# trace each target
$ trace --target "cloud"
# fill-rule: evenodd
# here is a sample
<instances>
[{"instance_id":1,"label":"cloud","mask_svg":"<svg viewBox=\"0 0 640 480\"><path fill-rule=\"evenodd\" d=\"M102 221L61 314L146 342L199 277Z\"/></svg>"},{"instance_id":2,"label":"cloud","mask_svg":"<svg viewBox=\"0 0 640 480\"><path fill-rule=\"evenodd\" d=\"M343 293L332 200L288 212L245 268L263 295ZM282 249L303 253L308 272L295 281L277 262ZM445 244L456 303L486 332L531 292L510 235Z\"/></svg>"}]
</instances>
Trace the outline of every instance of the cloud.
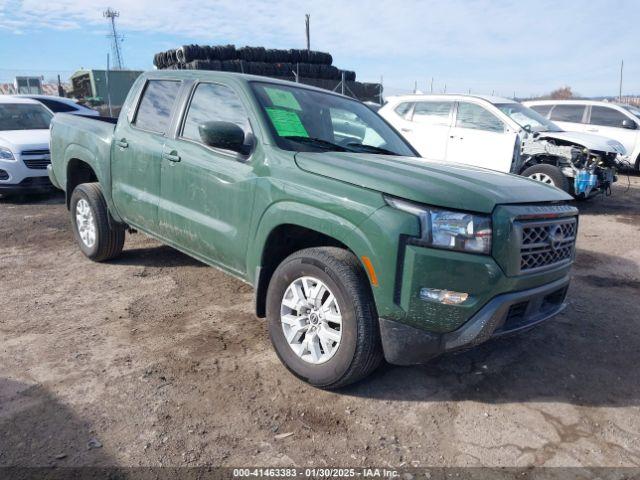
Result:
<instances>
[{"instance_id":1,"label":"cloud","mask_svg":"<svg viewBox=\"0 0 640 480\"><path fill-rule=\"evenodd\" d=\"M277 0L268 2L256 0L172 1L148 0L0 0L0 28L10 32L27 31L34 28L92 30L106 28L102 13L108 5L119 11L118 25L125 32L167 34L199 43L230 43L289 48L304 46L304 13L311 13L312 48L329 51L344 62L353 62L370 77L385 74L386 78L406 82L409 78L446 77L453 84L470 84L481 86L484 78L493 85L501 84L499 74L536 88L535 78L575 78L580 71L588 84L604 81L611 72L603 73L603 67L610 68L623 57L636 58L634 31L627 20L640 15L640 4L636 1L539 0L535 2L511 2L500 0L409 1L405 0L353 1L319 0L308 2L297 0Z\"/></svg>"}]
</instances>

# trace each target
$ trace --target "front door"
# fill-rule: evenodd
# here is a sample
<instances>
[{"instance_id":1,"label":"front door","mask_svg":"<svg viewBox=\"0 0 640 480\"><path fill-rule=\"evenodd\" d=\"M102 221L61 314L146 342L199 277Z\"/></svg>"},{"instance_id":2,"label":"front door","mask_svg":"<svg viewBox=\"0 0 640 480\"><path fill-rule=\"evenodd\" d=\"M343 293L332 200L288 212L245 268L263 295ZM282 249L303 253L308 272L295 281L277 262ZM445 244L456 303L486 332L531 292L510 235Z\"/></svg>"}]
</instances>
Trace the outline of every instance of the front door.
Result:
<instances>
[{"instance_id":1,"label":"front door","mask_svg":"<svg viewBox=\"0 0 640 480\"><path fill-rule=\"evenodd\" d=\"M412 117L406 123L408 124L403 131L406 137L423 158L440 161L445 161L451 121L451 117L454 103L453 101L420 101L415 104Z\"/></svg>"},{"instance_id":2,"label":"front door","mask_svg":"<svg viewBox=\"0 0 640 480\"><path fill-rule=\"evenodd\" d=\"M454 126L450 129L447 150L447 161L451 162L467 164L504 172L509 172L513 158L517 133L511 132L501 120L482 106L471 102L459 102L458 104Z\"/></svg>"},{"instance_id":3,"label":"front door","mask_svg":"<svg viewBox=\"0 0 640 480\"><path fill-rule=\"evenodd\" d=\"M622 143L625 148L628 156L635 151L636 144L638 140L637 120L613 108L601 106L591 106L590 121L586 132L588 132L614 139ZM629 128L622 125L625 120L630 127L635 126L637 128Z\"/></svg>"},{"instance_id":4,"label":"front door","mask_svg":"<svg viewBox=\"0 0 640 480\"><path fill-rule=\"evenodd\" d=\"M251 141L251 130L246 109L237 94L227 86L211 83L199 83L194 88L185 117L176 139L167 139L163 147L161 178L161 198L159 212L159 222L162 235L179 247L206 261L222 266L240 275L246 273L245 259L253 204L254 182L253 157L206 146L200 137L199 126L208 121L221 121L235 123L243 128L247 142Z\"/></svg>"},{"instance_id":5,"label":"front door","mask_svg":"<svg viewBox=\"0 0 640 480\"><path fill-rule=\"evenodd\" d=\"M115 130L112 151L112 187L114 203L117 211L130 225L157 234L158 207L160 191L161 154L166 135L169 130L172 114L181 84L179 81L149 80L144 88L137 110L131 122L123 116Z\"/></svg>"}]
</instances>

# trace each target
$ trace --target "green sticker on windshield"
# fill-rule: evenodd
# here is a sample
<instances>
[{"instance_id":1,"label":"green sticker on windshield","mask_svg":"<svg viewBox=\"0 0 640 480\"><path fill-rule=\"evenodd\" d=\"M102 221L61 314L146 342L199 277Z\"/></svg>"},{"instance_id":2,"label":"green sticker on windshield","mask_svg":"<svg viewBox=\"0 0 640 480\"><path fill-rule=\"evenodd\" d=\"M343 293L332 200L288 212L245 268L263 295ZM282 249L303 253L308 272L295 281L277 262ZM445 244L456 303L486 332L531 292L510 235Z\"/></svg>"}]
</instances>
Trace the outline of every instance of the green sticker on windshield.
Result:
<instances>
[{"instance_id":1,"label":"green sticker on windshield","mask_svg":"<svg viewBox=\"0 0 640 480\"><path fill-rule=\"evenodd\" d=\"M301 110L301 108L293 93L288 91L275 88L268 87L264 87L264 88L272 103L274 107L282 107L297 110Z\"/></svg>"},{"instance_id":2,"label":"green sticker on windshield","mask_svg":"<svg viewBox=\"0 0 640 480\"><path fill-rule=\"evenodd\" d=\"M266 110L274 127L275 127L277 134L282 137L294 136L303 137L309 137L309 136L298 115L298 114L290 110L286 110L281 108L275 108L267 107Z\"/></svg>"}]
</instances>

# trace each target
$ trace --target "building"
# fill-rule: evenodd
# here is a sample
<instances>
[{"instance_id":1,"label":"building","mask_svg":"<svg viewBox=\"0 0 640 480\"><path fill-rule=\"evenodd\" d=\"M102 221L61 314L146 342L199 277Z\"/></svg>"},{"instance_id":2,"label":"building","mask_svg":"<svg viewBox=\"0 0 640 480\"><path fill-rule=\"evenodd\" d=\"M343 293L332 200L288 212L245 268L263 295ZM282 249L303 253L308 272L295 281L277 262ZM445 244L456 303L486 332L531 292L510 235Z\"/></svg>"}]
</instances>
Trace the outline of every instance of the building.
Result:
<instances>
[{"instance_id":1,"label":"building","mask_svg":"<svg viewBox=\"0 0 640 480\"><path fill-rule=\"evenodd\" d=\"M106 104L110 101L113 106L118 106L122 105L131 87L142 71L124 70L80 70L71 75L71 90L69 95L78 99L83 99L95 105Z\"/></svg>"}]
</instances>

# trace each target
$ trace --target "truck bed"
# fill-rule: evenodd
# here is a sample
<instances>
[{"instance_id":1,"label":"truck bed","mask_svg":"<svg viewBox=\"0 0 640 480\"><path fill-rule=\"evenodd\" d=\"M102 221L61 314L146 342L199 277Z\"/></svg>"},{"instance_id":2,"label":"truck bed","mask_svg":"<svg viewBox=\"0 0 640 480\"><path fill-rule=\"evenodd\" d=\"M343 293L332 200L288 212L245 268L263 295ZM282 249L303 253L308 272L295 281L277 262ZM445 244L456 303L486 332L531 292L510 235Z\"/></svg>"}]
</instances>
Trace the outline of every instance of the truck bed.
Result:
<instances>
[{"instance_id":1,"label":"truck bed","mask_svg":"<svg viewBox=\"0 0 640 480\"><path fill-rule=\"evenodd\" d=\"M51 129L51 160L53 173L61 188L66 191L66 183L68 164L75 159L80 159L89 164L100 180L109 180L111 150L117 118L108 117L82 116L67 114L56 114L52 120Z\"/></svg>"}]
</instances>

